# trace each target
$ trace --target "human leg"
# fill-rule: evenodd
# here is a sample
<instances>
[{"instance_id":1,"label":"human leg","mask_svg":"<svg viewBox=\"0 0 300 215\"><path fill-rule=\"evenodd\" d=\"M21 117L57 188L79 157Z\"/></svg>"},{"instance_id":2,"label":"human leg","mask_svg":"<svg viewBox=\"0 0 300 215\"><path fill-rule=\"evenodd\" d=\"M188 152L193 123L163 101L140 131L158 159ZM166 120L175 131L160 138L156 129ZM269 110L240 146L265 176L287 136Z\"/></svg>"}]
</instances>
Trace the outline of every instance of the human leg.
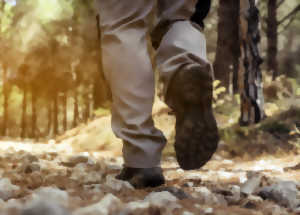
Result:
<instances>
[{"instance_id":1,"label":"human leg","mask_svg":"<svg viewBox=\"0 0 300 215\"><path fill-rule=\"evenodd\" d=\"M157 65L160 71L160 79L164 86L163 92L166 103L175 111L176 117L176 135L175 148L178 162L183 169L196 169L202 167L211 157L216 150L219 138L215 119L213 115L212 106L212 93L213 89L212 84L213 76L211 66L206 55L206 42L205 37L201 31L201 27L189 20L194 12L196 1L186 0L161 0L159 7L160 23L169 23L168 30L162 39L157 54Z\"/></svg>"},{"instance_id":2,"label":"human leg","mask_svg":"<svg viewBox=\"0 0 300 215\"><path fill-rule=\"evenodd\" d=\"M105 76L109 83L112 91L113 102L112 109L112 127L115 134L124 141L123 154L126 167L135 168L151 168L160 167L161 153L166 141L161 131L157 130L154 126L152 118L152 108L154 97L154 75L147 47L147 42L146 38L148 31L148 21L149 15L153 8L154 1L146 0L135 0L130 3L126 1L112 0L98 0L97 8L99 9L101 29L102 31L103 64Z\"/></svg>"}]
</instances>

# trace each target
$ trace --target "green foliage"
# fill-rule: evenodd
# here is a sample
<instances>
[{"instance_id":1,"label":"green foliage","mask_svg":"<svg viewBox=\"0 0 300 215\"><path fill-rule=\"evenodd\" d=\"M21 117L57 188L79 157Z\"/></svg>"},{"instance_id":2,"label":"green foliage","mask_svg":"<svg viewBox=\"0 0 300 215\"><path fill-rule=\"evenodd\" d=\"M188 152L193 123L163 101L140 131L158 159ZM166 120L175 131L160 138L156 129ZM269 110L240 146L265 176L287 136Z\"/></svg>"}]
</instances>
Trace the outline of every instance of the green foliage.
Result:
<instances>
[{"instance_id":1,"label":"green foliage","mask_svg":"<svg viewBox=\"0 0 300 215\"><path fill-rule=\"evenodd\" d=\"M2 11L0 11L0 33L7 33L12 24L14 14L13 13L13 6L9 5L11 4L7 4L1 3L5 5L4 6Z\"/></svg>"},{"instance_id":2,"label":"green foliage","mask_svg":"<svg viewBox=\"0 0 300 215\"><path fill-rule=\"evenodd\" d=\"M221 81L217 80L215 82L214 80L213 87L213 96L214 102L213 107L215 108L225 103L224 99L222 97L226 91L226 88L222 86L221 85Z\"/></svg>"}]
</instances>

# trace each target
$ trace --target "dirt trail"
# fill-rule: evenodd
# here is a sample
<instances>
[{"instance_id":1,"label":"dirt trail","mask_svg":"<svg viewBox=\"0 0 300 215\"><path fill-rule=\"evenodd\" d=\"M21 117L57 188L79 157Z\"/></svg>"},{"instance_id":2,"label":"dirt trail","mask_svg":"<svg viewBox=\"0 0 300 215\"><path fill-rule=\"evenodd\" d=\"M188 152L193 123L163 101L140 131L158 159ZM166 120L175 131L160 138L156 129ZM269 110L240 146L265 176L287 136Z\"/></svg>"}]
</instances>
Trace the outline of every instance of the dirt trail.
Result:
<instances>
[{"instance_id":1,"label":"dirt trail","mask_svg":"<svg viewBox=\"0 0 300 215\"><path fill-rule=\"evenodd\" d=\"M176 160L172 157L165 157L163 166L167 182L166 186L159 188L143 190L135 190L129 184L115 180L114 176L122 166L122 157L112 157L110 153L100 152L89 153L85 152L75 152L69 144L56 144L52 141L48 144L9 142L0 142L0 172L1 176L0 185L0 207L4 214L37 214L36 211L45 204L52 204L44 214L73 214L77 215L92 214L116 214L120 215L127 214L170 214L181 215L204 214L279 214L296 214L300 205L294 205L293 200L277 199L268 197L264 200L258 193L258 189L284 181L293 181L297 194L300 180L300 156L298 155L275 158L270 156L263 159L248 161L244 161L240 159L230 160L223 159L220 155L216 155L204 168L198 171L184 171L178 167ZM260 180L256 188L247 195L243 193L243 185L252 180Z\"/></svg>"}]
</instances>

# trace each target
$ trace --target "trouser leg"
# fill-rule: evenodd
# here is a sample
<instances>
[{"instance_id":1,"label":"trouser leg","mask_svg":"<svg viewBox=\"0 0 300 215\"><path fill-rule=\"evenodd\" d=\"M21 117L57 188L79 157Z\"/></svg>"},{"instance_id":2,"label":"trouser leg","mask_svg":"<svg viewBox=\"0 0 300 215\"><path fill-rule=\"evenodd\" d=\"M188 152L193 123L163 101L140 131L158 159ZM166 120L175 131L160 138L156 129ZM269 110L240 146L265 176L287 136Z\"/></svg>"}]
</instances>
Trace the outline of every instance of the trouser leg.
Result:
<instances>
[{"instance_id":1,"label":"trouser leg","mask_svg":"<svg viewBox=\"0 0 300 215\"><path fill-rule=\"evenodd\" d=\"M154 6L155 0L134 0L130 1L110 0L97 0L100 16L102 33L103 61L104 73L111 87L113 100L112 111L112 128L116 135L124 141L123 154L126 166L137 168L152 168L160 165L161 153L166 141L161 131L157 130L154 126L152 118L152 108L154 97L154 75L147 47L147 42L146 38L149 26L148 17Z\"/></svg>"},{"instance_id":2,"label":"trouser leg","mask_svg":"<svg viewBox=\"0 0 300 215\"><path fill-rule=\"evenodd\" d=\"M189 71L200 66L203 67L203 65L209 64L206 53L206 40L204 35L201 31L201 27L189 20L194 13L197 2L196 0L158 0L159 23L169 23L168 30L161 40L160 45L158 49L156 61L160 72L160 78L163 88L162 90L165 101L172 108L172 97L168 94L168 90L173 77L179 71L185 70ZM157 32L161 32L158 29Z\"/></svg>"}]
</instances>

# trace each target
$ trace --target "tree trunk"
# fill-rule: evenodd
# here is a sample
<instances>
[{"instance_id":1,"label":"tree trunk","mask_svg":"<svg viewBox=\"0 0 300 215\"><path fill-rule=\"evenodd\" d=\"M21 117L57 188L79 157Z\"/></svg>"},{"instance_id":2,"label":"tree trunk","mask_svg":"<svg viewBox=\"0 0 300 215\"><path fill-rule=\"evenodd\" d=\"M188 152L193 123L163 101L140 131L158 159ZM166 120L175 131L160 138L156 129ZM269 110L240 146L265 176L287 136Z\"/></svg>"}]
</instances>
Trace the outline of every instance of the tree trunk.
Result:
<instances>
[{"instance_id":1,"label":"tree trunk","mask_svg":"<svg viewBox=\"0 0 300 215\"><path fill-rule=\"evenodd\" d=\"M27 86L24 86L23 93L22 109L22 113L21 130L21 137L22 139L26 137L26 129L27 125L26 121L27 113L27 93L28 91Z\"/></svg>"},{"instance_id":2,"label":"tree trunk","mask_svg":"<svg viewBox=\"0 0 300 215\"><path fill-rule=\"evenodd\" d=\"M58 134L58 116L59 112L58 105L58 92L55 92L53 104L54 104L53 110L54 124L53 130L54 136L57 136Z\"/></svg>"},{"instance_id":3,"label":"tree trunk","mask_svg":"<svg viewBox=\"0 0 300 215\"><path fill-rule=\"evenodd\" d=\"M33 87L31 91L32 97L32 123L31 130L32 138L38 138L36 134L37 128L37 109L36 105L37 107L36 101L37 103L37 97L36 92L34 88Z\"/></svg>"},{"instance_id":4,"label":"tree trunk","mask_svg":"<svg viewBox=\"0 0 300 215\"><path fill-rule=\"evenodd\" d=\"M74 93L74 103L73 118L73 127L76 127L78 122L79 115L78 100L78 92L76 87L75 86Z\"/></svg>"},{"instance_id":5,"label":"tree trunk","mask_svg":"<svg viewBox=\"0 0 300 215\"><path fill-rule=\"evenodd\" d=\"M240 76L241 80L240 84L241 104L241 112L240 125L248 125L259 122L265 117L264 112L264 101L262 85L262 75L260 67L263 61L260 55L259 49L258 47L260 42L259 21L259 11L255 4L255 0L241 0L241 34L242 38L241 43L241 49L242 57L240 61Z\"/></svg>"},{"instance_id":6,"label":"tree trunk","mask_svg":"<svg viewBox=\"0 0 300 215\"><path fill-rule=\"evenodd\" d=\"M3 116L2 132L2 136L6 136L7 132L8 116L8 110L9 106L8 102L9 98L9 91L7 81L7 68L4 64L3 69L3 90L4 102L3 107L4 111Z\"/></svg>"},{"instance_id":7,"label":"tree trunk","mask_svg":"<svg viewBox=\"0 0 300 215\"><path fill-rule=\"evenodd\" d=\"M48 110L48 118L47 129L46 133L50 138L51 133L52 123L52 102L50 99L50 101L47 108Z\"/></svg>"},{"instance_id":8,"label":"tree trunk","mask_svg":"<svg viewBox=\"0 0 300 215\"><path fill-rule=\"evenodd\" d=\"M233 76L233 87L235 92L239 91L238 90L238 78L239 62L240 50L238 40L239 42L239 10L240 6L238 1L234 0L228 0L224 1L220 1L219 5L218 14L218 35L217 48L216 59L214 65L215 75L216 79L220 80L225 87L229 90L229 87L231 83L230 77Z\"/></svg>"},{"instance_id":9,"label":"tree trunk","mask_svg":"<svg viewBox=\"0 0 300 215\"><path fill-rule=\"evenodd\" d=\"M268 70L273 76L274 81L279 74L278 71L277 52L278 54L278 31L277 10L277 0L268 0L268 9L267 30L267 38L268 42L267 53L267 64Z\"/></svg>"},{"instance_id":10,"label":"tree trunk","mask_svg":"<svg viewBox=\"0 0 300 215\"><path fill-rule=\"evenodd\" d=\"M67 92L64 92L63 97L63 116L64 114L63 123L63 127L64 131L67 131Z\"/></svg>"},{"instance_id":11,"label":"tree trunk","mask_svg":"<svg viewBox=\"0 0 300 215\"><path fill-rule=\"evenodd\" d=\"M84 122L87 123L89 119L90 115L90 105L89 90L89 85L88 87L87 85L85 94L84 98L84 102L85 103L84 105L85 107L84 110L85 108L84 113Z\"/></svg>"}]
</instances>

